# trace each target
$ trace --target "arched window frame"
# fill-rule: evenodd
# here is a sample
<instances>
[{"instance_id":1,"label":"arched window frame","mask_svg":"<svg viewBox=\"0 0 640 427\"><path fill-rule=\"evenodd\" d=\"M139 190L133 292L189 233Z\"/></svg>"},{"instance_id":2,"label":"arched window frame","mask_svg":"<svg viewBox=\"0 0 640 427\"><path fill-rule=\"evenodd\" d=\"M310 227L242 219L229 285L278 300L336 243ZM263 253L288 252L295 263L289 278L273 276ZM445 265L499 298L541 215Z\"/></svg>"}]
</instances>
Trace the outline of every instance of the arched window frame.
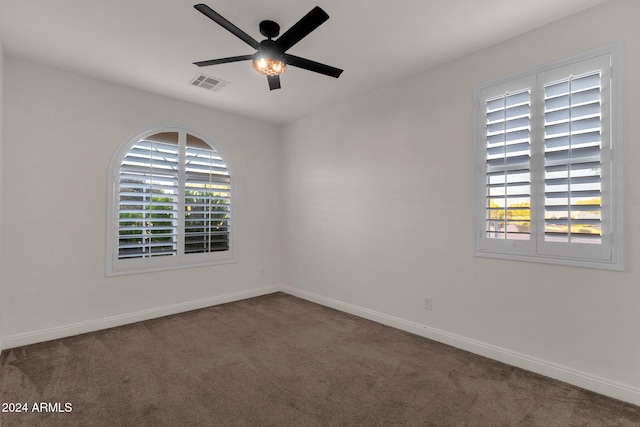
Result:
<instances>
[{"instance_id":1,"label":"arched window frame","mask_svg":"<svg viewBox=\"0 0 640 427\"><path fill-rule=\"evenodd\" d=\"M182 126L154 126L138 132L125 139L115 151L111 159L108 169L106 247L106 275L109 276L149 272L192 267L235 262L234 253L235 222L232 217L235 213L235 175L227 155L207 137L196 131ZM172 220L176 223L176 254L168 256L157 256L139 257L131 259L123 259L119 258L120 186L120 176L122 162L136 144L154 135L166 133L176 133L178 137L178 180L176 197L177 201L176 217ZM185 155L188 135L194 137L203 142L220 156L223 161L229 176L229 202L228 249L201 253L185 253L185 209L187 205L185 200L186 164Z\"/></svg>"}]
</instances>

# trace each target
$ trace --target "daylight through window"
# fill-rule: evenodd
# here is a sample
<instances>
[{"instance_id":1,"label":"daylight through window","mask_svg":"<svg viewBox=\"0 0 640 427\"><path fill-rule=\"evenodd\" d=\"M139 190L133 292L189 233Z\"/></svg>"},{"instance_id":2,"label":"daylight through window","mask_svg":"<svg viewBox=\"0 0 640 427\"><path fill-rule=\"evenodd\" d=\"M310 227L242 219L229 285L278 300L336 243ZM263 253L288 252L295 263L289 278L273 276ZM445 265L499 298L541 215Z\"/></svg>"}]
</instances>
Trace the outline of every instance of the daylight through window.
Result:
<instances>
[{"instance_id":1,"label":"daylight through window","mask_svg":"<svg viewBox=\"0 0 640 427\"><path fill-rule=\"evenodd\" d=\"M194 264L204 264L231 260L231 178L228 166L222 156L203 139L181 129L148 134L134 139L133 143L128 143L113 172L114 199L112 206L114 224L110 231L112 241L111 272L161 269Z\"/></svg>"},{"instance_id":2,"label":"daylight through window","mask_svg":"<svg viewBox=\"0 0 640 427\"><path fill-rule=\"evenodd\" d=\"M613 81L620 81L612 75L615 48L591 56L544 68L536 72L506 79L476 88L476 98L478 107L477 162L478 167L477 184L476 255L616 269L622 269L622 174L620 162L621 142L618 126L619 102Z\"/></svg>"}]
</instances>

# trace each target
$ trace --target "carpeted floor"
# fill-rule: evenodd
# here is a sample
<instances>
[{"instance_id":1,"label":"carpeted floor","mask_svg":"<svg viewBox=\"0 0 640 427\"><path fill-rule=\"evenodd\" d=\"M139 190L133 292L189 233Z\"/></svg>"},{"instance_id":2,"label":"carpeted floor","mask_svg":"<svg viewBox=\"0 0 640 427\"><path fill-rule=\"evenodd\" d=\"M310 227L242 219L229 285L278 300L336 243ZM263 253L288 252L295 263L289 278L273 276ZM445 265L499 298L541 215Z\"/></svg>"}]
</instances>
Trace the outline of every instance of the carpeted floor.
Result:
<instances>
[{"instance_id":1,"label":"carpeted floor","mask_svg":"<svg viewBox=\"0 0 640 427\"><path fill-rule=\"evenodd\" d=\"M446 426L640 426L640 408L413 335L283 294L278 293L111 329L4 351L0 360L0 400L7 410L10 403L27 404L27 412L0 413L0 426L9 426Z\"/></svg>"}]
</instances>

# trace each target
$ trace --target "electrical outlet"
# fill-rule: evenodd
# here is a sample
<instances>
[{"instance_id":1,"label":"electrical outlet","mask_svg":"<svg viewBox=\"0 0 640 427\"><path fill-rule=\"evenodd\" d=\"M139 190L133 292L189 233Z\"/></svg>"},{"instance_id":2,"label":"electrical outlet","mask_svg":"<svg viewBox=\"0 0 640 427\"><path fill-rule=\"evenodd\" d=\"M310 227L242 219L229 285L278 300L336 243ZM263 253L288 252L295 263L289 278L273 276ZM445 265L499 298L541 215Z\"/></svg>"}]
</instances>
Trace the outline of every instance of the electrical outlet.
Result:
<instances>
[{"instance_id":1,"label":"electrical outlet","mask_svg":"<svg viewBox=\"0 0 640 427\"><path fill-rule=\"evenodd\" d=\"M432 310L432 297L426 296L424 298L424 308L427 310Z\"/></svg>"}]
</instances>

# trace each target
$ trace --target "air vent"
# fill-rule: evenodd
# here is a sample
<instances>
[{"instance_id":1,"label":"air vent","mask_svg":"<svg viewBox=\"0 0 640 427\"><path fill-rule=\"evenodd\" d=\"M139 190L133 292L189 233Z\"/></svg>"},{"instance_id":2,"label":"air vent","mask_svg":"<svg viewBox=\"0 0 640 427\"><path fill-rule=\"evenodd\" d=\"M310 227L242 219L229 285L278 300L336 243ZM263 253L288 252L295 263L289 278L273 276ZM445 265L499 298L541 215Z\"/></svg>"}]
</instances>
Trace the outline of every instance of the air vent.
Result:
<instances>
[{"instance_id":1,"label":"air vent","mask_svg":"<svg viewBox=\"0 0 640 427\"><path fill-rule=\"evenodd\" d=\"M197 86L209 90L217 92L225 87L230 83L220 79L209 76L203 74L199 74L191 81L191 85Z\"/></svg>"}]
</instances>

